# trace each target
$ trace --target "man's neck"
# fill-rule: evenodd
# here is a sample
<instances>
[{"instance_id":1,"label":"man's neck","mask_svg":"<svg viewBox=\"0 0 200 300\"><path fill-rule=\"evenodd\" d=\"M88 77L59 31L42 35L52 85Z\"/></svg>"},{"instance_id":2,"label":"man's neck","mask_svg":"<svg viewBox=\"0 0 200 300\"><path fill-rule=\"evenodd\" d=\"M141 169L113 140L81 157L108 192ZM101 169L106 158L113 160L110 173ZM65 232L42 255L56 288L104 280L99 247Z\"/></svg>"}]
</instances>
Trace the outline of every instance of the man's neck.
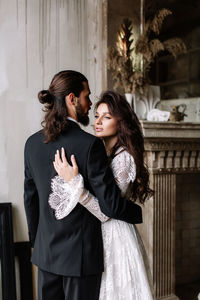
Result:
<instances>
[{"instance_id":1,"label":"man's neck","mask_svg":"<svg viewBox=\"0 0 200 300\"><path fill-rule=\"evenodd\" d=\"M70 116L68 116L67 119L68 119L77 123L79 122L74 118Z\"/></svg>"},{"instance_id":2,"label":"man's neck","mask_svg":"<svg viewBox=\"0 0 200 300\"><path fill-rule=\"evenodd\" d=\"M68 107L68 117L69 117L73 119L78 122L77 116L76 112Z\"/></svg>"}]
</instances>

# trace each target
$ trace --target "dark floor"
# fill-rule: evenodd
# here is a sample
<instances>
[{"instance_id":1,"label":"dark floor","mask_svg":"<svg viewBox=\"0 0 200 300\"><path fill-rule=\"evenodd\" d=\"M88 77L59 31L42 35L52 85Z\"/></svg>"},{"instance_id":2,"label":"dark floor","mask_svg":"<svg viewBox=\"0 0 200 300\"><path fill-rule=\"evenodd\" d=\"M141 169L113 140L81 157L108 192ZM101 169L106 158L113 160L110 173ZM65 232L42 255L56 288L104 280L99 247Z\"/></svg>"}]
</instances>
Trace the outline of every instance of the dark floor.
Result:
<instances>
[{"instance_id":1,"label":"dark floor","mask_svg":"<svg viewBox=\"0 0 200 300\"><path fill-rule=\"evenodd\" d=\"M177 286L176 289L176 294L180 299L181 300L200 300L200 281L194 283L192 283L182 286ZM198 299L198 295L199 293L199 297Z\"/></svg>"}]
</instances>

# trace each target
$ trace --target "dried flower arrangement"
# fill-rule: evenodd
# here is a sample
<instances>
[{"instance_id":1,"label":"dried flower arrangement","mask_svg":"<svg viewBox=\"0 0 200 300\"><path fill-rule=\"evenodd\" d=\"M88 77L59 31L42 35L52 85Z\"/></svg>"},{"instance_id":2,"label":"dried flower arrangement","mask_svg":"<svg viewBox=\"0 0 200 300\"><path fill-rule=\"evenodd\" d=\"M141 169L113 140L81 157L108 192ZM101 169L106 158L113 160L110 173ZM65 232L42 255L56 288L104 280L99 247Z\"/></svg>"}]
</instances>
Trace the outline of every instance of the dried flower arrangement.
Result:
<instances>
[{"instance_id":1,"label":"dried flower arrangement","mask_svg":"<svg viewBox=\"0 0 200 300\"><path fill-rule=\"evenodd\" d=\"M186 47L182 39L175 37L164 41L160 41L157 36L159 35L164 19L169 15L173 13L169 10L164 8L157 12L153 19L154 20L148 20L144 26L144 31L135 42L133 38L133 31L132 22L128 19L124 20L117 35L117 41L115 46L108 49L108 67L112 72L113 77L115 81L115 85L114 88L120 87L125 93L135 93L136 90L142 93L149 82L148 74L152 63L153 63L156 56L162 51L167 51L172 54L175 58L182 53L186 53ZM155 38L150 38L153 34Z\"/></svg>"},{"instance_id":2,"label":"dried flower arrangement","mask_svg":"<svg viewBox=\"0 0 200 300\"><path fill-rule=\"evenodd\" d=\"M143 75L141 71L138 66L138 63L134 61L132 54L134 50L133 45L132 32L133 28L132 27L132 23L129 19L125 19L117 35L117 39L116 46L108 48L108 67L112 72L115 83L114 88L120 87L125 93L134 93L139 86L143 86L143 83L140 81L143 79Z\"/></svg>"}]
</instances>

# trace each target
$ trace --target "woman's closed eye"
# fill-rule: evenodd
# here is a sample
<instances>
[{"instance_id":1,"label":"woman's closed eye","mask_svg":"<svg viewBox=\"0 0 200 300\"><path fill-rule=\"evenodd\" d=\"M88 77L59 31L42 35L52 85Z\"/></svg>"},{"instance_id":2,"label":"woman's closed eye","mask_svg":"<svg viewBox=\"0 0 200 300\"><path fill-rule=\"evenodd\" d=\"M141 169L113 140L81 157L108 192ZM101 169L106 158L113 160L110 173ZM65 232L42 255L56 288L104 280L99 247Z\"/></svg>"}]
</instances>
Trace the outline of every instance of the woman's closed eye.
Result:
<instances>
[{"instance_id":1,"label":"woman's closed eye","mask_svg":"<svg viewBox=\"0 0 200 300\"><path fill-rule=\"evenodd\" d=\"M106 119L111 119L111 117L107 116L102 117ZM94 118L96 119L101 118L97 115L96 114Z\"/></svg>"}]
</instances>

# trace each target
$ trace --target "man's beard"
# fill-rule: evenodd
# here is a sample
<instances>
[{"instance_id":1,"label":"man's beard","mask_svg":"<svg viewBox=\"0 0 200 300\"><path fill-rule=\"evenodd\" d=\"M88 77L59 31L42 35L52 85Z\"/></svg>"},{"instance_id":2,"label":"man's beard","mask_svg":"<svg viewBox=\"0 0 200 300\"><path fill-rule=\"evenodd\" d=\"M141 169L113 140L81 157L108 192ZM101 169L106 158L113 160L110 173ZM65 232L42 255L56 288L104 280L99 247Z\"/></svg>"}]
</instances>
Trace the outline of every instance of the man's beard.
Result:
<instances>
[{"instance_id":1,"label":"man's beard","mask_svg":"<svg viewBox=\"0 0 200 300\"><path fill-rule=\"evenodd\" d=\"M89 118L88 113L84 113L83 109L80 103L81 102L77 102L76 109L77 118L78 122L82 124L83 126L87 126L89 123Z\"/></svg>"}]
</instances>

